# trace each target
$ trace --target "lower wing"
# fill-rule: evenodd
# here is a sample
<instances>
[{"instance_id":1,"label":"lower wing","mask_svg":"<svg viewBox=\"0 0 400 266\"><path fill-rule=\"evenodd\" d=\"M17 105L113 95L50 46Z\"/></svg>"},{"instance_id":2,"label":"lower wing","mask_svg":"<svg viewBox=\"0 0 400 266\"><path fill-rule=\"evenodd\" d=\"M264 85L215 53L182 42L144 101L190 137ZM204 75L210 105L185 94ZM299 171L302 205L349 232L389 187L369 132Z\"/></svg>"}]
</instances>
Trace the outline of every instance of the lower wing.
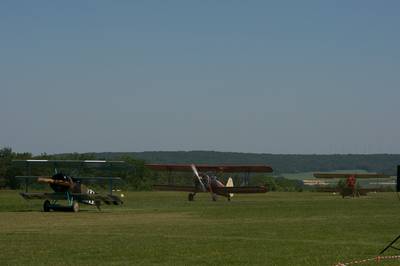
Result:
<instances>
[{"instance_id":1,"label":"lower wing","mask_svg":"<svg viewBox=\"0 0 400 266\"><path fill-rule=\"evenodd\" d=\"M112 195L89 194L81 193L71 193L70 196L72 196L75 200L82 201L99 201L103 202L107 204L111 204L118 205L123 204L123 202L118 196ZM20 193L20 194L24 199L29 200L37 199L60 200L67 200L68 198L66 194L64 193Z\"/></svg>"},{"instance_id":2,"label":"lower wing","mask_svg":"<svg viewBox=\"0 0 400 266\"><path fill-rule=\"evenodd\" d=\"M267 188L263 186L255 187L246 186L244 187L223 187L213 188L213 191L217 193L239 193L237 194L244 193L265 193L267 192Z\"/></svg>"},{"instance_id":3,"label":"lower wing","mask_svg":"<svg viewBox=\"0 0 400 266\"><path fill-rule=\"evenodd\" d=\"M59 200L67 199L64 193L20 193L20 194L23 198L27 200L38 199Z\"/></svg>"}]
</instances>

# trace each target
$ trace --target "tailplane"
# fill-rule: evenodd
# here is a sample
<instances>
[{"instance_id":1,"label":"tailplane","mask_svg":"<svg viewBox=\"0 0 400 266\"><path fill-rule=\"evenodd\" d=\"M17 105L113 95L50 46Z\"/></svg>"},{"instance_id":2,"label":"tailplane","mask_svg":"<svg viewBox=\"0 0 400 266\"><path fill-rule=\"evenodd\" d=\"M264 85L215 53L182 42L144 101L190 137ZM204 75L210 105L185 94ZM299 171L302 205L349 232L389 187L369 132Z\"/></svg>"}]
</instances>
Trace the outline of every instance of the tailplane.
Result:
<instances>
[{"instance_id":1,"label":"tailplane","mask_svg":"<svg viewBox=\"0 0 400 266\"><path fill-rule=\"evenodd\" d=\"M96 202L93 200L82 200L83 203L90 205L96 205ZM89 195L93 195L97 193L93 190L89 188L88 187L86 193Z\"/></svg>"},{"instance_id":2,"label":"tailplane","mask_svg":"<svg viewBox=\"0 0 400 266\"><path fill-rule=\"evenodd\" d=\"M226 184L226 187L233 187L234 185L233 180L230 176ZM231 193L229 195L231 199L234 195L235 194Z\"/></svg>"}]
</instances>

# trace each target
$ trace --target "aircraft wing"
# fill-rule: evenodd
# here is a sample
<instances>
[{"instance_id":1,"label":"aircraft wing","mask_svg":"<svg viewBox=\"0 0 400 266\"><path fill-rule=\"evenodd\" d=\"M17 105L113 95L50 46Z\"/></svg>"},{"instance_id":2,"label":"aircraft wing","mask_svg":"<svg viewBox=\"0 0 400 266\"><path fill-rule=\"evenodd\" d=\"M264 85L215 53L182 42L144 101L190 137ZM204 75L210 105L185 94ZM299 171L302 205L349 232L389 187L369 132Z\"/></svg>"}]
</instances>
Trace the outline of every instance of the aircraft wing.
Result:
<instances>
[{"instance_id":1,"label":"aircraft wing","mask_svg":"<svg viewBox=\"0 0 400 266\"><path fill-rule=\"evenodd\" d=\"M123 203L121 199L118 196L112 195L90 194L80 193L71 193L71 196L75 198L76 200L80 201L85 200L87 201L91 200L96 201L101 201L107 204L111 204L118 205ZM26 193L20 193L20 194L24 199L29 200L39 199L43 200L45 199L52 200L66 200L67 198L65 194L66 193L30 193L24 192Z\"/></svg>"},{"instance_id":2,"label":"aircraft wing","mask_svg":"<svg viewBox=\"0 0 400 266\"><path fill-rule=\"evenodd\" d=\"M102 177L98 176L94 177L82 177L78 176L80 177L71 177L76 180L87 181L102 181L117 180L121 180L121 178L119 177Z\"/></svg>"},{"instance_id":3,"label":"aircraft wing","mask_svg":"<svg viewBox=\"0 0 400 266\"><path fill-rule=\"evenodd\" d=\"M97 181L104 182L112 180L113 181L119 181L122 179L119 177L72 177L73 180L78 180L84 182L90 182ZM27 180L32 179L36 181L41 177L48 178L53 178L50 176L15 176L15 178L19 179L23 179Z\"/></svg>"},{"instance_id":4,"label":"aircraft wing","mask_svg":"<svg viewBox=\"0 0 400 266\"><path fill-rule=\"evenodd\" d=\"M274 170L270 166L264 165L225 165L223 164L219 165L215 165L195 164L196 169L203 172L208 172L206 171L215 172L238 173L248 173L253 172L264 173L271 172ZM168 171L187 172L192 172L191 164L145 164L146 167L152 170L161 171Z\"/></svg>"},{"instance_id":5,"label":"aircraft wing","mask_svg":"<svg viewBox=\"0 0 400 266\"><path fill-rule=\"evenodd\" d=\"M32 159L27 160L13 160L12 163L14 166L21 167L29 168L31 166L49 166L57 168L62 167L80 168L84 167L93 168L126 168L127 164L123 161L117 161L95 160L48 160Z\"/></svg>"},{"instance_id":6,"label":"aircraft wing","mask_svg":"<svg viewBox=\"0 0 400 266\"><path fill-rule=\"evenodd\" d=\"M246 186L244 187L227 187L213 188L214 193L215 192L228 193L249 193L247 194L254 193L265 193L267 192L267 188L263 186L253 186L255 187ZM193 186L186 186L164 185L155 185L154 184L153 189L157 190L166 191L174 191L195 192L204 192L202 191L197 189Z\"/></svg>"},{"instance_id":7,"label":"aircraft wing","mask_svg":"<svg viewBox=\"0 0 400 266\"><path fill-rule=\"evenodd\" d=\"M249 186L245 186L243 187L225 187L213 188L213 191L219 193L217 192L224 193L235 193L239 194L241 193L245 194L245 193L249 194L254 193L265 193L268 191L266 187L262 186L252 186L254 187Z\"/></svg>"},{"instance_id":8,"label":"aircraft wing","mask_svg":"<svg viewBox=\"0 0 400 266\"><path fill-rule=\"evenodd\" d=\"M154 185L153 188L154 190L167 191L176 191L193 192L200 192L193 186L186 186L168 185Z\"/></svg>"},{"instance_id":9,"label":"aircraft wing","mask_svg":"<svg viewBox=\"0 0 400 266\"><path fill-rule=\"evenodd\" d=\"M347 178L351 176L353 176L358 179L359 178L365 178L363 179L372 178L376 179L379 178L390 178L390 175L371 173L315 173L313 174L315 178L324 178L328 179L337 178Z\"/></svg>"},{"instance_id":10,"label":"aircraft wing","mask_svg":"<svg viewBox=\"0 0 400 266\"><path fill-rule=\"evenodd\" d=\"M28 200L39 199L58 200L62 200L66 199L65 194L63 193L31 193L23 192L19 194L25 199Z\"/></svg>"},{"instance_id":11,"label":"aircraft wing","mask_svg":"<svg viewBox=\"0 0 400 266\"><path fill-rule=\"evenodd\" d=\"M15 176L15 178L20 179L36 179L36 180L41 176Z\"/></svg>"}]
</instances>

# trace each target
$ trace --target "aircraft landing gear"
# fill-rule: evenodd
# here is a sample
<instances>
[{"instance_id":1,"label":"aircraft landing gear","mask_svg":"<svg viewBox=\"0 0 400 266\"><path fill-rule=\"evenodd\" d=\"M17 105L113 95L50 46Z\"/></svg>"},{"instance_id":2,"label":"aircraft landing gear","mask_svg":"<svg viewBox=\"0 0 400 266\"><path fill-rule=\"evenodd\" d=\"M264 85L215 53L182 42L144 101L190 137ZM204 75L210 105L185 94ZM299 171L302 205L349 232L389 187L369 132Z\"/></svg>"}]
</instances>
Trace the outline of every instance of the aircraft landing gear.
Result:
<instances>
[{"instance_id":1,"label":"aircraft landing gear","mask_svg":"<svg viewBox=\"0 0 400 266\"><path fill-rule=\"evenodd\" d=\"M57 204L56 203L56 202L51 203L49 200L45 200L43 204L43 210L44 212L57 211L62 211L71 212L69 211L75 212L79 212L80 206L79 208L79 204L77 201L73 201L72 204L72 205L65 206Z\"/></svg>"},{"instance_id":2,"label":"aircraft landing gear","mask_svg":"<svg viewBox=\"0 0 400 266\"><path fill-rule=\"evenodd\" d=\"M194 199L195 193L189 193L188 196L188 201L194 201Z\"/></svg>"},{"instance_id":3,"label":"aircraft landing gear","mask_svg":"<svg viewBox=\"0 0 400 266\"><path fill-rule=\"evenodd\" d=\"M45 200L43 204L43 211L45 212L49 212L50 210L50 201L49 200Z\"/></svg>"},{"instance_id":4,"label":"aircraft landing gear","mask_svg":"<svg viewBox=\"0 0 400 266\"><path fill-rule=\"evenodd\" d=\"M72 211L75 212L79 212L79 205L77 201L74 201L71 207Z\"/></svg>"}]
</instances>

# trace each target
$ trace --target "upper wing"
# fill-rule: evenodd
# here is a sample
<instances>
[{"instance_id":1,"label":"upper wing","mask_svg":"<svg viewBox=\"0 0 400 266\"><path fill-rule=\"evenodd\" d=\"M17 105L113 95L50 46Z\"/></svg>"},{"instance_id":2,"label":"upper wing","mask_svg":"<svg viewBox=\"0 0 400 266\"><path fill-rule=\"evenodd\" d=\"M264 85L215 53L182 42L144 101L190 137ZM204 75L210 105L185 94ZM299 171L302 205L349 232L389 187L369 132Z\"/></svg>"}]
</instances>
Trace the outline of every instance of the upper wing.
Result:
<instances>
[{"instance_id":1,"label":"upper wing","mask_svg":"<svg viewBox=\"0 0 400 266\"><path fill-rule=\"evenodd\" d=\"M357 173L315 173L313 174L315 178L347 178L351 176L353 176L356 178L376 178L374 179L381 178L390 178L390 176L389 175L370 173L361 173L363 174Z\"/></svg>"},{"instance_id":2,"label":"upper wing","mask_svg":"<svg viewBox=\"0 0 400 266\"><path fill-rule=\"evenodd\" d=\"M262 165L200 165L202 164L194 166L200 171L205 172L209 171L218 172L241 173L239 172L248 173L252 172L265 173L274 171L270 166ZM183 172L192 171L191 164L146 164L144 165L152 170L163 171L172 171Z\"/></svg>"},{"instance_id":3,"label":"upper wing","mask_svg":"<svg viewBox=\"0 0 400 266\"><path fill-rule=\"evenodd\" d=\"M191 186L185 186L167 185L154 185L153 188L154 190L169 191L176 191L193 192L200 192L195 187Z\"/></svg>"},{"instance_id":4,"label":"upper wing","mask_svg":"<svg viewBox=\"0 0 400 266\"><path fill-rule=\"evenodd\" d=\"M97 181L101 181L103 182L112 180L115 181L119 181L122 179L119 177L72 177L73 180L78 180L84 182ZM37 182L39 178L47 178L49 179L53 177L49 176L15 176L15 178L20 179L24 179L26 180L31 179L35 179Z\"/></svg>"},{"instance_id":5,"label":"upper wing","mask_svg":"<svg viewBox=\"0 0 400 266\"><path fill-rule=\"evenodd\" d=\"M239 193L237 194L244 193L242 194L246 193L250 194L251 193L265 193L267 192L267 188L263 186L258 186L260 187L255 186L255 187L246 186L244 187L223 187L213 188L214 193L215 192L226 193Z\"/></svg>"},{"instance_id":6,"label":"upper wing","mask_svg":"<svg viewBox=\"0 0 400 266\"><path fill-rule=\"evenodd\" d=\"M96 168L103 167L112 168L116 168L127 167L127 164L123 161L117 161L95 160L36 160L32 159L30 160L13 160L12 163L14 166L21 167L28 167L37 165L38 166L43 166L45 165L57 168L62 167L66 167L79 168L83 167Z\"/></svg>"}]
</instances>

